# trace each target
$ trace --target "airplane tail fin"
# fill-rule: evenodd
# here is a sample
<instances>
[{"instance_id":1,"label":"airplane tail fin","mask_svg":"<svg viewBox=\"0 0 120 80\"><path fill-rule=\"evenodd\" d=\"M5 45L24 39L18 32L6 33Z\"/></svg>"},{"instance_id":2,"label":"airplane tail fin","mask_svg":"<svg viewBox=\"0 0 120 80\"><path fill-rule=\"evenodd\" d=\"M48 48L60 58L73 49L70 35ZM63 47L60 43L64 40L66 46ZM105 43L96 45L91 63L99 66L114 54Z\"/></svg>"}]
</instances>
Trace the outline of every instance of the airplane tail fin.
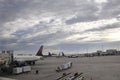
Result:
<instances>
[{"instance_id":1,"label":"airplane tail fin","mask_svg":"<svg viewBox=\"0 0 120 80\"><path fill-rule=\"evenodd\" d=\"M36 55L39 56L43 56L42 52L43 50L43 44L39 49Z\"/></svg>"}]
</instances>

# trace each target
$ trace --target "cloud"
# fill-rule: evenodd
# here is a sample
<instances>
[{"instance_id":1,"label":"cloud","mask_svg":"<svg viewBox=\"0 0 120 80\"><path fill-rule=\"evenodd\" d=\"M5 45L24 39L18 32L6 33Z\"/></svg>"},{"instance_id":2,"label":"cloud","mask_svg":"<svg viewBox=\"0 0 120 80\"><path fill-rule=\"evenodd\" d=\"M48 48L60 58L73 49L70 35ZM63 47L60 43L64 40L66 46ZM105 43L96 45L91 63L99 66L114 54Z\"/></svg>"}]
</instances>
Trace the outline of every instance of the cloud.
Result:
<instances>
[{"instance_id":1,"label":"cloud","mask_svg":"<svg viewBox=\"0 0 120 80\"><path fill-rule=\"evenodd\" d=\"M119 6L120 2L119 0L108 0L108 3L107 1L106 6L105 4L102 8L101 14L100 12L102 18L105 17L103 18L115 17L120 14L120 9L119 11L120 5Z\"/></svg>"},{"instance_id":2,"label":"cloud","mask_svg":"<svg viewBox=\"0 0 120 80\"><path fill-rule=\"evenodd\" d=\"M78 16L74 18L70 19L66 21L66 24L72 24L82 22L89 22L94 21L98 19L95 15L81 15L83 16Z\"/></svg>"},{"instance_id":3,"label":"cloud","mask_svg":"<svg viewBox=\"0 0 120 80\"><path fill-rule=\"evenodd\" d=\"M94 28L84 31L85 32L90 32L101 31L99 32L104 31L111 29L113 29L120 28L120 26L119 21L118 23L110 24L100 27Z\"/></svg>"},{"instance_id":4,"label":"cloud","mask_svg":"<svg viewBox=\"0 0 120 80\"><path fill-rule=\"evenodd\" d=\"M119 20L115 17L119 16L120 12L119 8L120 8L119 4L120 2L119 0L99 0L101 1L95 0L44 0L30 0L32 1L26 0L0 0L0 40L1 48L4 49L12 49L24 51L25 50L35 50L42 44L46 46L46 53L48 49L49 50L58 51L61 50L66 50L66 52L71 52L71 50L76 51L80 51L77 49L82 48L82 46L86 47L87 43L91 44L103 42L115 42L120 40L118 37L119 33Z\"/></svg>"}]
</instances>

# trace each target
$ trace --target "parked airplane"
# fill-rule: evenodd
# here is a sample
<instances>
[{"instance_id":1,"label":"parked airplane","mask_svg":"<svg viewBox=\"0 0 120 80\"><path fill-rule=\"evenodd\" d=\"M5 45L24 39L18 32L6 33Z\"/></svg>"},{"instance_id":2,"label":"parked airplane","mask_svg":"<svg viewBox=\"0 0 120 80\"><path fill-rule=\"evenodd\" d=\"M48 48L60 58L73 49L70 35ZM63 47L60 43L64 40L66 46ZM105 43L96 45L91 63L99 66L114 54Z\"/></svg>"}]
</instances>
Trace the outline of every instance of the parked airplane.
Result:
<instances>
[{"instance_id":1,"label":"parked airplane","mask_svg":"<svg viewBox=\"0 0 120 80\"><path fill-rule=\"evenodd\" d=\"M29 64L33 64L34 66L35 62L36 61L42 59L43 59L43 53L42 55L43 48L43 44L39 49L36 55L30 54L21 54L13 55L13 61L16 62L14 61L21 63L21 62L25 62Z\"/></svg>"},{"instance_id":2,"label":"parked airplane","mask_svg":"<svg viewBox=\"0 0 120 80\"><path fill-rule=\"evenodd\" d=\"M80 56L76 55L69 55L68 58L78 58Z\"/></svg>"}]
</instances>

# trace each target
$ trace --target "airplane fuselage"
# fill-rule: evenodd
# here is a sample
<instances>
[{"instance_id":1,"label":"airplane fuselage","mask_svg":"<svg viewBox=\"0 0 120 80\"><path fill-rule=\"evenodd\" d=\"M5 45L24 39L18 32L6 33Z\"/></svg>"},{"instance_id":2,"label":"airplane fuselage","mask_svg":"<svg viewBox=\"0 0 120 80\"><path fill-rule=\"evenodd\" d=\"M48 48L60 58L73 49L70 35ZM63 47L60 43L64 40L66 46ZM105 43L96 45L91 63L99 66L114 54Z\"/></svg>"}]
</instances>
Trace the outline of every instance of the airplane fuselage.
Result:
<instances>
[{"instance_id":1,"label":"airplane fuselage","mask_svg":"<svg viewBox=\"0 0 120 80\"><path fill-rule=\"evenodd\" d=\"M15 56L14 59L14 61L35 61L40 60L41 56Z\"/></svg>"}]
</instances>

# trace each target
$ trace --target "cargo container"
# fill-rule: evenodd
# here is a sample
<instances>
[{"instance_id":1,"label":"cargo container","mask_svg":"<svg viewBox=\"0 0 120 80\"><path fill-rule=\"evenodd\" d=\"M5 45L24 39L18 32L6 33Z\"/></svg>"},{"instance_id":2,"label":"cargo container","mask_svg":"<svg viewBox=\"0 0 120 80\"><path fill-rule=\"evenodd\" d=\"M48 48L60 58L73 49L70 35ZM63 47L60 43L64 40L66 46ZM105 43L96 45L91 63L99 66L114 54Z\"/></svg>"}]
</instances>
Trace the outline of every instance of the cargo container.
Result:
<instances>
[{"instance_id":1,"label":"cargo container","mask_svg":"<svg viewBox=\"0 0 120 80\"><path fill-rule=\"evenodd\" d=\"M23 72L27 72L31 71L31 66L26 66L22 67Z\"/></svg>"},{"instance_id":2,"label":"cargo container","mask_svg":"<svg viewBox=\"0 0 120 80\"><path fill-rule=\"evenodd\" d=\"M13 74L19 74L23 72L23 71L22 67L15 67L17 68L13 68Z\"/></svg>"}]
</instances>

